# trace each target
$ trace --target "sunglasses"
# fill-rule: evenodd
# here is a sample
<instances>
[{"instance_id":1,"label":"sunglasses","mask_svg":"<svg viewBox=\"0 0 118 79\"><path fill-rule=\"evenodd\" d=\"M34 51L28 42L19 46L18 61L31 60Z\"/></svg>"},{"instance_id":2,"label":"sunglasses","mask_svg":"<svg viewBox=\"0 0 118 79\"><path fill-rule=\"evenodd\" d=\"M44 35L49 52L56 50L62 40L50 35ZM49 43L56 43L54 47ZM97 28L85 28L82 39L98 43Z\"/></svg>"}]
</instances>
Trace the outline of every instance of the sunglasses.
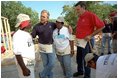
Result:
<instances>
[{"instance_id":1,"label":"sunglasses","mask_svg":"<svg viewBox=\"0 0 118 79\"><path fill-rule=\"evenodd\" d=\"M58 29L58 35L60 35L60 29Z\"/></svg>"}]
</instances>

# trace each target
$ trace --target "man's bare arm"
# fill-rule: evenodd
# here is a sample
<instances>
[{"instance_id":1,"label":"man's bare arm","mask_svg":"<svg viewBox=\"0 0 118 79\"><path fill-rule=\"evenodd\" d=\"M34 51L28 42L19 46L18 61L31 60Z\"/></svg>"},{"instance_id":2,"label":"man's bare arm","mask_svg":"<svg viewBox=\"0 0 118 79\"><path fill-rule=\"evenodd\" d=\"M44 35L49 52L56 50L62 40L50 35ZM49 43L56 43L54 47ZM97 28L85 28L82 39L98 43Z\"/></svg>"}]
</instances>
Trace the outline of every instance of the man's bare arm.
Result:
<instances>
[{"instance_id":1,"label":"man's bare arm","mask_svg":"<svg viewBox=\"0 0 118 79\"><path fill-rule=\"evenodd\" d=\"M20 66L23 72L24 77L25 76L29 76L30 75L30 71L25 65L21 55L15 55L18 63Z\"/></svg>"}]
</instances>

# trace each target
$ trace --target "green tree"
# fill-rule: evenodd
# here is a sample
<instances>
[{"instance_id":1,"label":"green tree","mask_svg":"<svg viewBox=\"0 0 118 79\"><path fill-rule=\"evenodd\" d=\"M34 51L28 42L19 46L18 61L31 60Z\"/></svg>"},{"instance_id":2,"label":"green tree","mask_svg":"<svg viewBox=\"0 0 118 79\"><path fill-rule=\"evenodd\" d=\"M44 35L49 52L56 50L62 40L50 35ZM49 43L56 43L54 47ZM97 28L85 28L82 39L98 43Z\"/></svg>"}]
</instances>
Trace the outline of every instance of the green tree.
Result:
<instances>
[{"instance_id":1,"label":"green tree","mask_svg":"<svg viewBox=\"0 0 118 79\"><path fill-rule=\"evenodd\" d=\"M25 7L21 2L17 1L1 1L1 16L3 16L9 19L10 27L11 27L11 31L14 31L15 29L15 27L14 27L16 23L16 18L18 14L23 13L28 14L30 16L32 24L33 26L36 22L37 24L38 18L38 13L35 11L34 11L30 8Z\"/></svg>"},{"instance_id":2,"label":"green tree","mask_svg":"<svg viewBox=\"0 0 118 79\"><path fill-rule=\"evenodd\" d=\"M115 10L114 6L113 8L112 5L108 4L104 4L103 1L93 1L95 2L89 1L87 2L91 2L93 3L90 3L87 9L88 10L92 11L94 13L101 19L109 18L108 17L109 13L113 10Z\"/></svg>"},{"instance_id":3,"label":"green tree","mask_svg":"<svg viewBox=\"0 0 118 79\"><path fill-rule=\"evenodd\" d=\"M62 14L65 14L65 17L64 18L67 24L67 25L71 25L74 30L75 30L76 26L77 18L78 18L76 13L73 7L73 6L68 5L64 5Z\"/></svg>"}]
</instances>

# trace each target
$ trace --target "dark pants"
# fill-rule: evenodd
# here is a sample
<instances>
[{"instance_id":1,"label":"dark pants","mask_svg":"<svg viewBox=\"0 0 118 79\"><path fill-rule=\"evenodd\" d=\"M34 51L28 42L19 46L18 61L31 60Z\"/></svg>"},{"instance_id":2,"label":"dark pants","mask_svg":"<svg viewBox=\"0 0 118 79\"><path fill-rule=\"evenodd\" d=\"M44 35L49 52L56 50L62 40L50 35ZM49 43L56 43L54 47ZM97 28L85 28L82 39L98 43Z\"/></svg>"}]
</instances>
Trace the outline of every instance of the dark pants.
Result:
<instances>
[{"instance_id":1,"label":"dark pants","mask_svg":"<svg viewBox=\"0 0 118 79\"><path fill-rule=\"evenodd\" d=\"M85 75L83 76L89 78L90 76L90 72L91 72L90 68L85 66L86 64L84 58L86 54L91 52L90 47L88 42L85 48L78 47L77 45L77 53L76 57L77 65L77 69L79 73L83 73ZM91 39L91 43L93 47L94 39Z\"/></svg>"}]
</instances>

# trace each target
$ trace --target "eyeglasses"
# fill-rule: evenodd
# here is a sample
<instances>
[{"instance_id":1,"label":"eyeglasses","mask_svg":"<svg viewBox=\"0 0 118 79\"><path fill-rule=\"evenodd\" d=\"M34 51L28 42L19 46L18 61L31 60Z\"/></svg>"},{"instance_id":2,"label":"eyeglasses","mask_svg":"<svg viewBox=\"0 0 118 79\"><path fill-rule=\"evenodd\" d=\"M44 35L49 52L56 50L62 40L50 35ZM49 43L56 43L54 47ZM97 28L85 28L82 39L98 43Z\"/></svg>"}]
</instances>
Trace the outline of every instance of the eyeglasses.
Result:
<instances>
[{"instance_id":1,"label":"eyeglasses","mask_svg":"<svg viewBox=\"0 0 118 79\"><path fill-rule=\"evenodd\" d=\"M58 35L60 35L60 29L58 29Z\"/></svg>"}]
</instances>

